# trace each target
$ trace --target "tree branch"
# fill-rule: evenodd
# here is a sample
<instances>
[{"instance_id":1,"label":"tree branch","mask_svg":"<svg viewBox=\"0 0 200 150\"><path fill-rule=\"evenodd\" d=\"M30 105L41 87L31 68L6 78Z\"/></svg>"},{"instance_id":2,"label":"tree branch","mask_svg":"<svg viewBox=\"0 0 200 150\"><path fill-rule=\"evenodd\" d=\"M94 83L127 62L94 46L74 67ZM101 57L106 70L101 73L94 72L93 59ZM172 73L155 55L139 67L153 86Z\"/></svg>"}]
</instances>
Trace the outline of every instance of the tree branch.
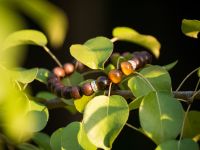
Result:
<instances>
[{"instance_id":1,"label":"tree branch","mask_svg":"<svg viewBox=\"0 0 200 150\"><path fill-rule=\"evenodd\" d=\"M45 105L50 109L59 108L66 106L67 104L63 102L60 98L56 98L51 100L40 99L38 98L33 100L36 101ZM193 97L194 91L179 91L175 92L175 90L173 93L175 98L182 99L183 99L189 103L190 103L191 99L192 95ZM111 95L120 95L124 97L126 99L131 99L133 100L135 98L132 93L131 91L127 90L118 90L114 91L111 91ZM195 97L196 100L200 100L200 93L197 93ZM108 91L105 91L106 95L108 94Z\"/></svg>"}]
</instances>

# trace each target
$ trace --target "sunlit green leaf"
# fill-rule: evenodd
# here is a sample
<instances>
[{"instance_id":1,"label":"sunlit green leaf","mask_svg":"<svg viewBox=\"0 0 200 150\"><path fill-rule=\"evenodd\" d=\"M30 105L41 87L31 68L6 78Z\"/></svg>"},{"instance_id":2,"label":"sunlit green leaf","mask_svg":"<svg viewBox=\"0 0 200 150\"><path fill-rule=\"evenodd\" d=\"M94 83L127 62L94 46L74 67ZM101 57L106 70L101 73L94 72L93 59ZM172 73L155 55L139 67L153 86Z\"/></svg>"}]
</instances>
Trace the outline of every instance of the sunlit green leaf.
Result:
<instances>
[{"instance_id":1,"label":"sunlit green leaf","mask_svg":"<svg viewBox=\"0 0 200 150\"><path fill-rule=\"evenodd\" d=\"M83 95L80 99L76 99L74 102L74 104L77 110L81 113L83 113L84 110L87 104L94 96L95 95L87 96Z\"/></svg>"},{"instance_id":2,"label":"sunlit green leaf","mask_svg":"<svg viewBox=\"0 0 200 150\"><path fill-rule=\"evenodd\" d=\"M95 146L90 143L83 128L81 123L79 122L72 122L64 128L63 128L61 141L62 145L62 149L65 150L86 150L84 149L91 150L95 150L96 148Z\"/></svg>"},{"instance_id":3,"label":"sunlit green leaf","mask_svg":"<svg viewBox=\"0 0 200 150\"><path fill-rule=\"evenodd\" d=\"M161 46L158 40L154 37L150 35L147 35L141 34L136 31L135 30L128 27L116 27L115 29L114 27L113 33L112 33L114 37L116 37L120 40L122 40L132 42L144 47L148 49L158 58L160 54L160 48Z\"/></svg>"},{"instance_id":4,"label":"sunlit green leaf","mask_svg":"<svg viewBox=\"0 0 200 150\"><path fill-rule=\"evenodd\" d=\"M84 81L84 80L83 76L79 73L78 72L74 72L72 75L65 77L62 81L63 84L67 86L70 86L77 85L83 81Z\"/></svg>"},{"instance_id":5,"label":"sunlit green leaf","mask_svg":"<svg viewBox=\"0 0 200 150\"><path fill-rule=\"evenodd\" d=\"M200 31L200 21L198 20L193 20L183 19L182 22L182 27L181 25L182 32L186 35L190 37L197 38L198 38L198 34Z\"/></svg>"},{"instance_id":6,"label":"sunlit green leaf","mask_svg":"<svg viewBox=\"0 0 200 150\"><path fill-rule=\"evenodd\" d=\"M140 105L139 112L140 123L143 130L147 136L148 136L154 141L158 144L171 139L175 139L180 132L181 130L183 120L184 112L180 102L171 96L170 96L165 93L160 93L152 92L145 96Z\"/></svg>"},{"instance_id":7,"label":"sunlit green leaf","mask_svg":"<svg viewBox=\"0 0 200 150\"><path fill-rule=\"evenodd\" d=\"M111 64L110 64L107 66L106 67L104 71L107 75L111 70L115 69L115 66Z\"/></svg>"},{"instance_id":8,"label":"sunlit green leaf","mask_svg":"<svg viewBox=\"0 0 200 150\"><path fill-rule=\"evenodd\" d=\"M157 146L158 147L154 150L199 150L199 148L198 144L191 139L184 139L180 141L181 142L174 140L172 140L164 142Z\"/></svg>"},{"instance_id":9,"label":"sunlit green leaf","mask_svg":"<svg viewBox=\"0 0 200 150\"><path fill-rule=\"evenodd\" d=\"M3 47L3 49L7 49L13 47L26 44L29 44L41 46L45 46L47 43L47 39L43 33L35 30L19 30L21 31L17 31L9 35L4 42Z\"/></svg>"},{"instance_id":10,"label":"sunlit green leaf","mask_svg":"<svg viewBox=\"0 0 200 150\"><path fill-rule=\"evenodd\" d=\"M60 128L56 130L51 136L50 141L50 145L52 149L53 150L61 150L61 142L62 130L64 129Z\"/></svg>"},{"instance_id":11,"label":"sunlit green leaf","mask_svg":"<svg viewBox=\"0 0 200 150\"><path fill-rule=\"evenodd\" d=\"M16 5L19 5L22 10L23 11L30 17L35 20L35 22L39 24L47 34L51 43L55 46L60 46L63 44L66 34L68 25L68 21L66 16L64 12L59 8L52 4L48 1L44 0L29 0L27 1L23 1L23 4L22 2L16 1Z\"/></svg>"},{"instance_id":12,"label":"sunlit green leaf","mask_svg":"<svg viewBox=\"0 0 200 150\"><path fill-rule=\"evenodd\" d=\"M178 60L177 60L173 62L162 67L168 71L175 67L178 62Z\"/></svg>"},{"instance_id":13,"label":"sunlit green leaf","mask_svg":"<svg viewBox=\"0 0 200 150\"><path fill-rule=\"evenodd\" d=\"M192 138L197 135L200 134L200 120L199 115L200 117L200 111L189 111L185 125L184 131L183 133L183 137L190 138Z\"/></svg>"},{"instance_id":14,"label":"sunlit green leaf","mask_svg":"<svg viewBox=\"0 0 200 150\"><path fill-rule=\"evenodd\" d=\"M29 118L30 122L30 126L31 124L32 126L31 128L32 132L37 132L41 130L46 126L49 116L48 109L47 110L46 106L43 105L35 102L34 101L30 101L30 110L27 114L26 116L28 120ZM32 120L36 121L33 123L31 123L31 119Z\"/></svg>"},{"instance_id":15,"label":"sunlit green leaf","mask_svg":"<svg viewBox=\"0 0 200 150\"><path fill-rule=\"evenodd\" d=\"M48 69L40 68L39 67L38 72L36 77L36 81L37 80L43 83L47 84L47 80L49 76L50 72Z\"/></svg>"},{"instance_id":16,"label":"sunlit green leaf","mask_svg":"<svg viewBox=\"0 0 200 150\"><path fill-rule=\"evenodd\" d=\"M113 49L113 43L108 39L104 37L96 37L85 42L84 45L78 44L72 45L70 48L70 52L73 57L85 65L92 69L104 69L104 64L108 59L112 53Z\"/></svg>"},{"instance_id":17,"label":"sunlit green leaf","mask_svg":"<svg viewBox=\"0 0 200 150\"><path fill-rule=\"evenodd\" d=\"M135 98L132 102L129 103L129 108L130 112L132 110L134 110L139 108L141 103L143 99L143 96Z\"/></svg>"},{"instance_id":18,"label":"sunlit green leaf","mask_svg":"<svg viewBox=\"0 0 200 150\"><path fill-rule=\"evenodd\" d=\"M83 126L90 141L95 145L100 148L107 149L111 148L114 141L122 129L126 122L128 118L129 114L129 110L128 105L126 101L123 97L117 95L114 95L110 96L97 96L90 101L87 105L84 112L83 119Z\"/></svg>"},{"instance_id":19,"label":"sunlit green leaf","mask_svg":"<svg viewBox=\"0 0 200 150\"><path fill-rule=\"evenodd\" d=\"M26 84L31 83L35 78L36 80L36 77L38 73L38 68L34 68L30 69L24 69L15 71L11 71L12 75L13 73L14 80L15 80L24 84Z\"/></svg>"},{"instance_id":20,"label":"sunlit green leaf","mask_svg":"<svg viewBox=\"0 0 200 150\"><path fill-rule=\"evenodd\" d=\"M41 133L38 132L37 134L36 132L32 138L33 141L41 148L45 150L51 150L50 143L50 138L47 134L43 133L39 132Z\"/></svg>"},{"instance_id":21,"label":"sunlit green leaf","mask_svg":"<svg viewBox=\"0 0 200 150\"><path fill-rule=\"evenodd\" d=\"M142 74L142 76L138 75L137 76L133 76L128 82L128 85L135 97L143 96L147 94L152 91L163 92L170 93L171 95L171 79L169 73L163 68L159 66L150 66L148 67L143 69L138 73ZM149 83L146 81L147 80L151 83ZM147 79L145 80L144 77L145 77Z\"/></svg>"}]
</instances>

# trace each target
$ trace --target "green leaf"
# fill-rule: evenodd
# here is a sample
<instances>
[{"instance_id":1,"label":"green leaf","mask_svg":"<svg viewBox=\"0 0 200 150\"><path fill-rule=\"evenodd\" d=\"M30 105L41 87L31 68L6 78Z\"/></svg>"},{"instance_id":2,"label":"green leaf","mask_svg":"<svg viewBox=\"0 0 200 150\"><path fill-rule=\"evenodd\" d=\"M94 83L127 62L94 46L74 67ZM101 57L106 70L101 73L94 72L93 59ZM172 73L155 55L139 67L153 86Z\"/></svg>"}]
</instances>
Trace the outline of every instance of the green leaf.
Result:
<instances>
[{"instance_id":1,"label":"green leaf","mask_svg":"<svg viewBox=\"0 0 200 150\"><path fill-rule=\"evenodd\" d=\"M175 67L178 62L178 60L177 60L173 62L162 67L168 71Z\"/></svg>"},{"instance_id":2,"label":"green leaf","mask_svg":"<svg viewBox=\"0 0 200 150\"><path fill-rule=\"evenodd\" d=\"M72 45L70 48L70 52L71 54L74 58L82 63L92 69L104 69L104 64L108 59L112 53L113 49L113 44L108 38L102 37L96 37L85 42L84 45L78 44Z\"/></svg>"},{"instance_id":3,"label":"green leaf","mask_svg":"<svg viewBox=\"0 0 200 150\"><path fill-rule=\"evenodd\" d=\"M73 74L68 77L65 77L62 81L62 83L66 86L72 86L77 85L83 81L84 81L84 80L83 76L79 73L78 72L74 72Z\"/></svg>"},{"instance_id":4,"label":"green leaf","mask_svg":"<svg viewBox=\"0 0 200 150\"><path fill-rule=\"evenodd\" d=\"M84 130L83 129L82 124L79 122L72 122L64 128L63 128L61 141L62 145L62 149L65 150L86 150L84 149L91 150L95 150L96 148L95 146L90 143Z\"/></svg>"},{"instance_id":5,"label":"green leaf","mask_svg":"<svg viewBox=\"0 0 200 150\"><path fill-rule=\"evenodd\" d=\"M189 111L185 125L184 131L183 133L183 137L192 138L197 135L200 134L200 120L199 115L200 117L200 111Z\"/></svg>"},{"instance_id":6,"label":"green leaf","mask_svg":"<svg viewBox=\"0 0 200 150\"><path fill-rule=\"evenodd\" d=\"M138 97L143 96L147 94L152 91L162 92L166 92L167 93L172 94L171 87L171 79L169 73L163 68L159 66L149 66L149 67L142 69L139 73L143 75L146 79L146 80L142 77L138 75L131 78L128 82L128 86L131 90L135 97ZM147 79L151 84L151 85L146 81Z\"/></svg>"},{"instance_id":7,"label":"green leaf","mask_svg":"<svg viewBox=\"0 0 200 150\"><path fill-rule=\"evenodd\" d=\"M95 95L87 96L83 95L80 99L76 99L74 102L74 104L77 110L81 113L83 113L84 110L87 104L94 96Z\"/></svg>"},{"instance_id":8,"label":"green leaf","mask_svg":"<svg viewBox=\"0 0 200 150\"><path fill-rule=\"evenodd\" d=\"M47 99L45 100L50 100L55 98L57 97L53 94L49 92L45 91L41 91L37 93L36 96L38 98Z\"/></svg>"},{"instance_id":9,"label":"green leaf","mask_svg":"<svg viewBox=\"0 0 200 150\"><path fill-rule=\"evenodd\" d=\"M154 37L150 35L147 35L141 34L136 31L135 30L128 27L118 27L114 28L112 33L114 37L119 38L117 39L122 40L132 42L144 47L151 51L155 56L157 58L159 57L160 53L160 48L161 46L158 40Z\"/></svg>"},{"instance_id":10,"label":"green leaf","mask_svg":"<svg viewBox=\"0 0 200 150\"><path fill-rule=\"evenodd\" d=\"M28 143L23 143L19 145L16 147L20 150L40 150L40 149L33 145Z\"/></svg>"},{"instance_id":11,"label":"green leaf","mask_svg":"<svg viewBox=\"0 0 200 150\"><path fill-rule=\"evenodd\" d=\"M50 141L50 145L52 149L53 150L61 150L62 149L61 146L62 148L61 144L62 130L64 129L60 128L56 130L51 136Z\"/></svg>"},{"instance_id":12,"label":"green leaf","mask_svg":"<svg viewBox=\"0 0 200 150\"><path fill-rule=\"evenodd\" d=\"M31 83L35 78L36 80L36 77L38 73L38 68L33 68L31 69L27 69L26 71L26 69L15 71L11 71L12 75L13 76L16 81L17 79L17 81L22 83L25 84Z\"/></svg>"},{"instance_id":13,"label":"green leaf","mask_svg":"<svg viewBox=\"0 0 200 150\"><path fill-rule=\"evenodd\" d=\"M66 35L68 24L67 16L65 14L62 10L54 5L48 1L44 0L27 0L29 1L25 1L22 3L16 1L16 5L19 5L22 11L23 11L37 23L40 25L47 34L51 43L55 46L61 46L63 43Z\"/></svg>"},{"instance_id":14,"label":"green leaf","mask_svg":"<svg viewBox=\"0 0 200 150\"><path fill-rule=\"evenodd\" d=\"M155 150L199 150L199 148L198 144L191 139L184 139L180 141L181 142L174 140L167 141L165 142L160 144L160 146L159 144Z\"/></svg>"},{"instance_id":15,"label":"green leaf","mask_svg":"<svg viewBox=\"0 0 200 150\"><path fill-rule=\"evenodd\" d=\"M107 75L111 70L115 69L115 66L111 64L110 64L107 66L106 67L104 71Z\"/></svg>"},{"instance_id":16,"label":"green leaf","mask_svg":"<svg viewBox=\"0 0 200 150\"><path fill-rule=\"evenodd\" d=\"M90 141L99 148L108 149L112 147L112 144L119 134L126 122L128 118L129 114L129 110L128 105L126 101L123 97L117 95L113 95L111 96L97 96L90 101L87 105L84 112L83 119L83 126Z\"/></svg>"},{"instance_id":17,"label":"green leaf","mask_svg":"<svg viewBox=\"0 0 200 150\"><path fill-rule=\"evenodd\" d=\"M38 146L44 150L51 150L50 143L50 138L47 134L43 133L39 132L41 133L37 132L39 133L35 133L33 137L32 138L32 139Z\"/></svg>"},{"instance_id":18,"label":"green leaf","mask_svg":"<svg viewBox=\"0 0 200 150\"><path fill-rule=\"evenodd\" d=\"M7 49L13 47L26 44L29 44L41 46L45 46L47 43L47 39L43 33L35 30L22 30L14 32L8 36L4 42L3 47L3 49Z\"/></svg>"},{"instance_id":19,"label":"green leaf","mask_svg":"<svg viewBox=\"0 0 200 150\"><path fill-rule=\"evenodd\" d=\"M198 38L198 34L200 31L200 21L198 20L192 20L184 19L182 20L182 24L181 28L183 33L187 36L195 38Z\"/></svg>"},{"instance_id":20,"label":"green leaf","mask_svg":"<svg viewBox=\"0 0 200 150\"><path fill-rule=\"evenodd\" d=\"M145 96L140 105L139 112L140 123L142 128L147 136L148 136L157 144L158 144L167 140L173 139L177 137L181 130L183 119L184 114L182 106L179 101L177 101L174 97L170 96L165 93L160 93L152 92Z\"/></svg>"},{"instance_id":21,"label":"green leaf","mask_svg":"<svg viewBox=\"0 0 200 150\"><path fill-rule=\"evenodd\" d=\"M132 110L138 109L139 108L142 101L144 97L142 96L140 97L135 98L132 102L129 103L129 108L130 112Z\"/></svg>"},{"instance_id":22,"label":"green leaf","mask_svg":"<svg viewBox=\"0 0 200 150\"><path fill-rule=\"evenodd\" d=\"M39 69L36 77L36 81L37 80L43 83L47 84L47 80L50 74L50 71L48 69L40 68Z\"/></svg>"},{"instance_id":23,"label":"green leaf","mask_svg":"<svg viewBox=\"0 0 200 150\"><path fill-rule=\"evenodd\" d=\"M46 126L49 116L48 109L47 110L46 106L43 105L35 102L34 101L30 101L30 110L27 114L26 116L28 120L29 119L30 121L30 125L32 125L32 129L31 127L32 132L37 132L41 130ZM32 120L34 120L34 123L32 123Z\"/></svg>"}]
</instances>

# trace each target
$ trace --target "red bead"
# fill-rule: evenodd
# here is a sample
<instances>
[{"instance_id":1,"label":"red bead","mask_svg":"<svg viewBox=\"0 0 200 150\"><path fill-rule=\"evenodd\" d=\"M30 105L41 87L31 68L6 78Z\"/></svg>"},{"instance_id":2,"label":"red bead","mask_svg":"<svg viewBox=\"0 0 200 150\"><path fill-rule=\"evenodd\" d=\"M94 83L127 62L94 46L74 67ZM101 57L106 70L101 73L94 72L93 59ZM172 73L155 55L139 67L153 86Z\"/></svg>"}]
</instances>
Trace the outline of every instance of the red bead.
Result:
<instances>
[{"instance_id":1,"label":"red bead","mask_svg":"<svg viewBox=\"0 0 200 150\"><path fill-rule=\"evenodd\" d=\"M88 83L84 83L81 88L82 91L84 95L89 96L93 94L94 92L90 83L91 82L86 82Z\"/></svg>"},{"instance_id":2,"label":"red bead","mask_svg":"<svg viewBox=\"0 0 200 150\"><path fill-rule=\"evenodd\" d=\"M77 99L81 98L82 96L81 88L78 86L75 86L71 87L71 92L70 93L72 98Z\"/></svg>"},{"instance_id":3,"label":"red bead","mask_svg":"<svg viewBox=\"0 0 200 150\"><path fill-rule=\"evenodd\" d=\"M71 63L67 63L63 65L65 66L63 67L66 74L66 75L70 75L74 72L75 68L73 64Z\"/></svg>"},{"instance_id":4,"label":"red bead","mask_svg":"<svg viewBox=\"0 0 200 150\"><path fill-rule=\"evenodd\" d=\"M122 72L120 70L114 69L115 70L111 70L108 75L109 79L114 83L116 84L120 82L122 79Z\"/></svg>"},{"instance_id":5,"label":"red bead","mask_svg":"<svg viewBox=\"0 0 200 150\"><path fill-rule=\"evenodd\" d=\"M127 62L123 62L120 64L122 72L126 75L129 75L134 72L133 68L131 64L132 63Z\"/></svg>"},{"instance_id":6,"label":"red bead","mask_svg":"<svg viewBox=\"0 0 200 150\"><path fill-rule=\"evenodd\" d=\"M58 77L64 77L65 76L65 72L63 68L59 67L55 67L53 70L53 73Z\"/></svg>"}]
</instances>

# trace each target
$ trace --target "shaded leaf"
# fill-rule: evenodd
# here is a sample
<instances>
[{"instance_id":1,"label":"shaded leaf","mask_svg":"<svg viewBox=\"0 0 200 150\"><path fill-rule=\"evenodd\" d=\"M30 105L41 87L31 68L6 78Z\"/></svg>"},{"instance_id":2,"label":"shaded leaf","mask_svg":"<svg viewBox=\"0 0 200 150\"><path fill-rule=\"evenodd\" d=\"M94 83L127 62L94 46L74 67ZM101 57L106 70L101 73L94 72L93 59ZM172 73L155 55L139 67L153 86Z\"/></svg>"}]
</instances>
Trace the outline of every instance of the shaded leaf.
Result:
<instances>
[{"instance_id":1,"label":"shaded leaf","mask_svg":"<svg viewBox=\"0 0 200 150\"><path fill-rule=\"evenodd\" d=\"M132 110L138 109L139 108L142 101L144 97L142 96L140 97L135 98L132 102L129 103L129 108L130 112Z\"/></svg>"},{"instance_id":2,"label":"shaded leaf","mask_svg":"<svg viewBox=\"0 0 200 150\"><path fill-rule=\"evenodd\" d=\"M180 141L180 144L179 141L173 140L168 141L164 142L157 146L158 147L154 150L199 150L199 148L198 144L191 139L184 139Z\"/></svg>"},{"instance_id":3,"label":"shaded leaf","mask_svg":"<svg viewBox=\"0 0 200 150\"><path fill-rule=\"evenodd\" d=\"M84 110L87 104L94 96L95 95L87 96L83 95L80 99L76 99L74 102L74 104L77 110L81 113L83 113Z\"/></svg>"},{"instance_id":4,"label":"shaded leaf","mask_svg":"<svg viewBox=\"0 0 200 150\"><path fill-rule=\"evenodd\" d=\"M43 83L47 84L47 80L50 74L50 71L48 69L40 68L39 67L38 72L36 77L36 81L37 80Z\"/></svg>"},{"instance_id":5,"label":"shaded leaf","mask_svg":"<svg viewBox=\"0 0 200 150\"><path fill-rule=\"evenodd\" d=\"M182 106L179 101L165 93L157 92L159 93L153 92L152 92L145 96L140 105L139 112L140 123L142 128L147 136L148 136L154 141L158 144L164 142L164 141L176 138L179 133L180 133L182 125L184 113Z\"/></svg>"},{"instance_id":6,"label":"shaded leaf","mask_svg":"<svg viewBox=\"0 0 200 150\"><path fill-rule=\"evenodd\" d=\"M62 149L61 146L62 148L61 144L62 130L64 129L60 128L58 129L54 132L53 133L51 136L50 141L50 145L52 149L53 150L61 150Z\"/></svg>"},{"instance_id":7,"label":"shaded leaf","mask_svg":"<svg viewBox=\"0 0 200 150\"><path fill-rule=\"evenodd\" d=\"M41 46L45 46L47 43L47 39L43 33L35 30L22 30L14 32L8 36L4 42L3 47L3 49L7 49L13 47L26 44L36 45Z\"/></svg>"},{"instance_id":8,"label":"shaded leaf","mask_svg":"<svg viewBox=\"0 0 200 150\"><path fill-rule=\"evenodd\" d=\"M184 131L183 133L183 137L192 138L197 135L200 134L200 120L199 115L200 117L200 111L189 111L185 125Z\"/></svg>"},{"instance_id":9,"label":"shaded leaf","mask_svg":"<svg viewBox=\"0 0 200 150\"><path fill-rule=\"evenodd\" d=\"M159 66L150 66L146 68L145 68L140 71L140 75L141 73L146 79L146 80L142 77L138 75L137 76L133 76L128 82L128 86L131 90L134 96L137 97L143 96L147 94L152 91L162 92L166 92L167 93L172 94L171 87L171 79L169 73L163 68ZM146 81L147 79L151 84L151 85Z\"/></svg>"},{"instance_id":10,"label":"shaded leaf","mask_svg":"<svg viewBox=\"0 0 200 150\"><path fill-rule=\"evenodd\" d=\"M181 28L183 33L187 36L195 38L198 38L198 34L200 31L200 21L198 20L192 20L184 19L182 20L182 24Z\"/></svg>"},{"instance_id":11,"label":"shaded leaf","mask_svg":"<svg viewBox=\"0 0 200 150\"><path fill-rule=\"evenodd\" d=\"M32 138L32 139L38 146L44 150L51 150L50 143L50 138L47 134L43 133L39 132L41 133L37 132L39 133L35 133Z\"/></svg>"},{"instance_id":12,"label":"shaded leaf","mask_svg":"<svg viewBox=\"0 0 200 150\"><path fill-rule=\"evenodd\" d=\"M21 3L17 1L16 4L19 5L22 10L23 11L30 17L35 20L35 22L39 24L47 34L51 43L55 46L61 46L63 43L66 35L68 24L67 16L65 14L61 9L52 4L48 1L44 0L29 0L22 3Z\"/></svg>"},{"instance_id":13,"label":"shaded leaf","mask_svg":"<svg viewBox=\"0 0 200 150\"><path fill-rule=\"evenodd\" d=\"M16 147L20 150L40 150L40 149L33 145L29 143L23 143L19 145Z\"/></svg>"},{"instance_id":14,"label":"shaded leaf","mask_svg":"<svg viewBox=\"0 0 200 150\"><path fill-rule=\"evenodd\" d=\"M107 66L106 67L104 71L107 75L111 70L115 69L115 66L111 64L110 64Z\"/></svg>"},{"instance_id":15,"label":"shaded leaf","mask_svg":"<svg viewBox=\"0 0 200 150\"><path fill-rule=\"evenodd\" d=\"M53 94L49 92L45 91L41 91L37 93L36 96L36 97L49 100L56 98L57 97Z\"/></svg>"},{"instance_id":16,"label":"shaded leaf","mask_svg":"<svg viewBox=\"0 0 200 150\"><path fill-rule=\"evenodd\" d=\"M113 29L113 33L112 33L114 37L116 37L120 40L122 40L132 42L144 47L148 49L154 54L156 58L158 58L160 54L160 48L161 46L158 40L154 37L150 35L147 35L141 34L136 31L135 30L128 27L117 27Z\"/></svg>"},{"instance_id":17,"label":"shaded leaf","mask_svg":"<svg viewBox=\"0 0 200 150\"><path fill-rule=\"evenodd\" d=\"M86 131L84 131L80 122L72 122L64 128L63 128L61 141L62 145L62 149L65 150L83 150L85 149L90 150L94 150L96 149L95 146L90 143L85 133L84 132Z\"/></svg>"},{"instance_id":18,"label":"shaded leaf","mask_svg":"<svg viewBox=\"0 0 200 150\"><path fill-rule=\"evenodd\" d=\"M126 101L123 97L117 95L114 95L110 96L97 96L90 101L87 105L84 112L83 119L83 126L90 141L95 145L100 148L107 149L111 148L114 141L119 134L126 122L128 118L129 114L129 110L128 105Z\"/></svg>"},{"instance_id":19,"label":"shaded leaf","mask_svg":"<svg viewBox=\"0 0 200 150\"><path fill-rule=\"evenodd\" d=\"M177 60L173 62L162 67L168 71L175 67L178 62L178 60Z\"/></svg>"},{"instance_id":20,"label":"shaded leaf","mask_svg":"<svg viewBox=\"0 0 200 150\"><path fill-rule=\"evenodd\" d=\"M78 44L72 45L70 48L70 52L73 57L85 65L92 69L104 69L104 64L108 59L112 53L113 49L113 43L108 39L104 37L96 37L85 42L84 45Z\"/></svg>"},{"instance_id":21,"label":"shaded leaf","mask_svg":"<svg viewBox=\"0 0 200 150\"><path fill-rule=\"evenodd\" d=\"M74 72L73 74L69 76L64 78L62 81L63 84L67 86L72 86L77 85L83 81L84 81L84 80L83 76L79 73L78 72Z\"/></svg>"}]
</instances>

